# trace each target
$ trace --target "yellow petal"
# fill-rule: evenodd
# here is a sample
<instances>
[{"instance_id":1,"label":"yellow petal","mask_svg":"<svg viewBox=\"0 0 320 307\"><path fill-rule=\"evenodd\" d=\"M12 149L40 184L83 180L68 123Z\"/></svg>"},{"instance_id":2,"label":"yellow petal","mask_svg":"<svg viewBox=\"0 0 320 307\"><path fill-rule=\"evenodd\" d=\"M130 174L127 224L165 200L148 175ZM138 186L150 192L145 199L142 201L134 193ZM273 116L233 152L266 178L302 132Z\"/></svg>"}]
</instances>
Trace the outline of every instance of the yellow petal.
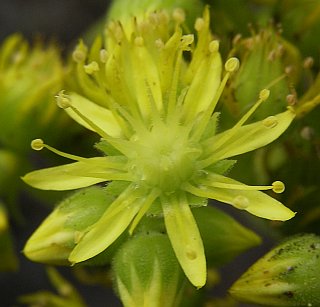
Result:
<instances>
[{"instance_id":1,"label":"yellow petal","mask_svg":"<svg viewBox=\"0 0 320 307\"><path fill-rule=\"evenodd\" d=\"M183 270L190 281L193 285L199 288L205 285L206 279L206 262L202 240L196 223L186 199L182 194L181 197L172 196L162 200L162 205L167 232L176 255Z\"/></svg>"},{"instance_id":2,"label":"yellow petal","mask_svg":"<svg viewBox=\"0 0 320 307\"><path fill-rule=\"evenodd\" d=\"M121 136L121 129L116 119L113 115L111 111L94 103L86 98L75 93L71 93L68 95L71 101L72 106L76 108L77 110L105 132L109 135L113 137L117 137ZM70 108L66 108L65 110L68 114L71 117L80 124L86 128L90 130L94 130L91 126L82 119Z\"/></svg>"},{"instance_id":3,"label":"yellow petal","mask_svg":"<svg viewBox=\"0 0 320 307\"><path fill-rule=\"evenodd\" d=\"M133 185L127 188L110 206L99 220L91 228L87 233L85 233L71 253L69 259L70 263L76 263L84 261L93 257L103 251L109 246L123 233L140 209L143 203L142 198L137 196L138 195L132 191L134 190Z\"/></svg>"},{"instance_id":4,"label":"yellow petal","mask_svg":"<svg viewBox=\"0 0 320 307\"><path fill-rule=\"evenodd\" d=\"M212 151L212 160L217 161L231 157L260 148L270 143L279 137L288 127L296 115L292 110L289 110L271 117L269 122L268 119L251 124L242 126L237 129L237 131L228 130L215 136L204 142L205 150ZM269 128L268 124L271 121L275 124ZM230 138L227 137L229 133Z\"/></svg>"},{"instance_id":5,"label":"yellow petal","mask_svg":"<svg viewBox=\"0 0 320 307\"><path fill-rule=\"evenodd\" d=\"M126 173L116 169L121 167L121 163L115 162L108 157L98 157L96 158L90 158L85 161L82 161L54 167L39 170L31 172L22 177L22 180L31 186L39 189L48 190L70 190L90 186L97 183L111 180L126 179Z\"/></svg>"},{"instance_id":6,"label":"yellow petal","mask_svg":"<svg viewBox=\"0 0 320 307\"><path fill-rule=\"evenodd\" d=\"M239 209L245 210L252 214L266 219L283 221L291 219L296 214L275 199L262 192L258 191L250 190L250 185L247 191L247 186L233 179L219 175L215 175L215 183L226 184L239 185L239 187L243 187L243 190L226 188L219 188L210 186L210 182L203 181L199 188L189 185L184 189L197 196L211 198L234 206Z\"/></svg>"}]
</instances>

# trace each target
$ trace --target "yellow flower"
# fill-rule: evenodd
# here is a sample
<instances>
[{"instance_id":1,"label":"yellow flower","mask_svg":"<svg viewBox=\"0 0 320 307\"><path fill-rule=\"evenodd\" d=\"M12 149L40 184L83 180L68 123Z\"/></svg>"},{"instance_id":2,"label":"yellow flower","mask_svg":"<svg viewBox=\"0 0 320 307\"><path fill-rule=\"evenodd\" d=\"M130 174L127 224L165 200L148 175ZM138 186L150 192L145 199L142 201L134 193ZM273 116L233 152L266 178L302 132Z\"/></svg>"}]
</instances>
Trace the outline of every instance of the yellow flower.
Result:
<instances>
[{"instance_id":1,"label":"yellow flower","mask_svg":"<svg viewBox=\"0 0 320 307\"><path fill-rule=\"evenodd\" d=\"M228 159L264 146L276 139L286 130L295 116L292 109L246 126L246 121L268 97L269 89L262 90L257 102L239 121L234 127L223 132L217 132L218 114L215 109L230 74L237 70L239 63L236 58L231 58L224 64L225 71L222 79L222 66L218 41L214 40L209 28L209 10L205 9L203 17L197 19L195 25L197 36L196 43L192 34L183 35L181 10L175 11L172 18L163 11L150 14L144 21L136 24L132 35L127 37L121 25L115 22L108 25L105 42L98 38L89 52L81 41L72 55L76 63L78 92L60 93L57 97L58 105L79 123L99 134L103 140L97 145L106 155L102 157L84 158L60 152L38 139L31 144L34 149L40 150L44 147L77 162L32 172L22 177L25 182L37 188L47 190L71 190L113 180L126 181L126 187L104 213L98 221L82 232L77 244L69 256L69 262L76 263L84 261L100 253L107 248L128 228L131 234L142 217L153 212L160 207L164 218L166 229L175 253L185 274L196 287L202 287L206 281L206 263L203 245L196 223L190 208L194 197L214 199L247 211L257 216L274 220L288 220L294 216L293 212L260 190L272 190L277 193L284 191L284 184L278 181L269 186L249 186L224 176L225 172L236 162Z\"/></svg>"}]
</instances>

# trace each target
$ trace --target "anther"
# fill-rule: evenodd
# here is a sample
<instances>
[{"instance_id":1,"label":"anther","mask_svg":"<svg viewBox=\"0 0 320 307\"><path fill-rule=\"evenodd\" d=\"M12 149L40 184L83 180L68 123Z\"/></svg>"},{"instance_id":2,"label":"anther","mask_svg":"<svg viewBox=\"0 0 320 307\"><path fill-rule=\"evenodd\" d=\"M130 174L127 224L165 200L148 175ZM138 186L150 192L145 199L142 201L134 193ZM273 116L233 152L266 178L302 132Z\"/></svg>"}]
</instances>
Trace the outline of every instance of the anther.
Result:
<instances>
[{"instance_id":1,"label":"anther","mask_svg":"<svg viewBox=\"0 0 320 307\"><path fill-rule=\"evenodd\" d=\"M108 58L108 51L105 49L101 49L99 54L100 60L102 63L106 63Z\"/></svg>"},{"instance_id":2,"label":"anther","mask_svg":"<svg viewBox=\"0 0 320 307\"><path fill-rule=\"evenodd\" d=\"M267 128L273 128L278 124L278 120L277 120L276 116L270 116L266 118L265 118L262 123L263 123L263 125Z\"/></svg>"},{"instance_id":3,"label":"anther","mask_svg":"<svg viewBox=\"0 0 320 307\"><path fill-rule=\"evenodd\" d=\"M273 192L277 193L281 193L284 192L285 188L285 186L283 182L279 181L276 181L272 183L272 188Z\"/></svg>"},{"instance_id":4,"label":"anther","mask_svg":"<svg viewBox=\"0 0 320 307\"><path fill-rule=\"evenodd\" d=\"M44 148L44 143L42 139L36 139L32 140L31 144L31 148L34 150L40 151L41 150Z\"/></svg>"},{"instance_id":5,"label":"anther","mask_svg":"<svg viewBox=\"0 0 320 307\"><path fill-rule=\"evenodd\" d=\"M84 62L86 58L87 54L87 47L82 43L84 42L80 42L72 54L72 57L75 62L80 63Z\"/></svg>"},{"instance_id":6,"label":"anther","mask_svg":"<svg viewBox=\"0 0 320 307\"><path fill-rule=\"evenodd\" d=\"M84 69L86 73L90 75L94 73L95 72L99 71L99 66L97 62L95 61L93 61L87 65L84 65Z\"/></svg>"},{"instance_id":7,"label":"anther","mask_svg":"<svg viewBox=\"0 0 320 307\"><path fill-rule=\"evenodd\" d=\"M236 34L232 41L232 45L234 46L241 40L242 36L239 32L237 35Z\"/></svg>"},{"instance_id":8,"label":"anther","mask_svg":"<svg viewBox=\"0 0 320 307\"><path fill-rule=\"evenodd\" d=\"M312 68L312 67L314 64L314 59L311 57L307 57L306 59L305 57L303 64L303 68L308 69Z\"/></svg>"},{"instance_id":9,"label":"anther","mask_svg":"<svg viewBox=\"0 0 320 307\"><path fill-rule=\"evenodd\" d=\"M56 100L56 102L59 108L65 109L71 106L71 101L69 97L69 96L64 93L64 90L63 90L59 92L58 95L55 96Z\"/></svg>"},{"instance_id":10,"label":"anther","mask_svg":"<svg viewBox=\"0 0 320 307\"><path fill-rule=\"evenodd\" d=\"M267 100L270 94L270 90L266 89L264 89L260 91L259 95L259 99L261 99L263 101Z\"/></svg>"},{"instance_id":11,"label":"anther","mask_svg":"<svg viewBox=\"0 0 320 307\"><path fill-rule=\"evenodd\" d=\"M239 59L238 59L234 57L230 58L226 61L225 66L225 70L228 72L234 72L238 70L240 64Z\"/></svg>"},{"instance_id":12,"label":"anther","mask_svg":"<svg viewBox=\"0 0 320 307\"><path fill-rule=\"evenodd\" d=\"M197 18L194 26L195 30L199 32L204 28L205 24L204 19L202 18Z\"/></svg>"},{"instance_id":13,"label":"anther","mask_svg":"<svg viewBox=\"0 0 320 307\"><path fill-rule=\"evenodd\" d=\"M296 105L297 101L297 99L296 95L292 94L288 94L290 95L287 95L286 100L289 105L292 106Z\"/></svg>"},{"instance_id":14,"label":"anther","mask_svg":"<svg viewBox=\"0 0 320 307\"><path fill-rule=\"evenodd\" d=\"M140 36L136 37L134 40L134 44L139 47L143 46L144 45L144 41L142 37Z\"/></svg>"},{"instance_id":15,"label":"anther","mask_svg":"<svg viewBox=\"0 0 320 307\"><path fill-rule=\"evenodd\" d=\"M161 38L157 39L155 42L155 46L160 49L163 49L165 45Z\"/></svg>"},{"instance_id":16,"label":"anther","mask_svg":"<svg viewBox=\"0 0 320 307\"><path fill-rule=\"evenodd\" d=\"M209 51L212 53L218 52L219 48L219 42L218 40L214 40L210 42L209 45Z\"/></svg>"},{"instance_id":17,"label":"anther","mask_svg":"<svg viewBox=\"0 0 320 307\"><path fill-rule=\"evenodd\" d=\"M244 209L248 208L248 207L250 203L247 197L246 197L242 195L240 195L236 196L233 200L233 202L232 202L235 207L239 209Z\"/></svg>"},{"instance_id":18,"label":"anther","mask_svg":"<svg viewBox=\"0 0 320 307\"><path fill-rule=\"evenodd\" d=\"M189 35L184 35L181 37L181 41L184 47L186 47L192 44L194 40L194 35L192 34L187 34Z\"/></svg>"},{"instance_id":19,"label":"anther","mask_svg":"<svg viewBox=\"0 0 320 307\"><path fill-rule=\"evenodd\" d=\"M184 10L180 8L175 8L177 9L174 9L172 16L175 21L179 23L179 24L184 22L185 20L185 14Z\"/></svg>"}]
</instances>

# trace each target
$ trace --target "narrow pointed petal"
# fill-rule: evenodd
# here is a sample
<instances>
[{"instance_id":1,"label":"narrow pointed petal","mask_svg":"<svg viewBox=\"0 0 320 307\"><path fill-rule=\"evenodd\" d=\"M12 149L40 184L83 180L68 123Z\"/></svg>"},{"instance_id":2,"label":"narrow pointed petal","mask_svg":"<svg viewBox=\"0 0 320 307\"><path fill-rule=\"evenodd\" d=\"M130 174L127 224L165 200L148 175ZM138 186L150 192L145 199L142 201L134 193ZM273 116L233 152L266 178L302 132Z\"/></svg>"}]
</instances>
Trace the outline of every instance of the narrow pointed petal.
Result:
<instances>
[{"instance_id":1,"label":"narrow pointed petal","mask_svg":"<svg viewBox=\"0 0 320 307\"><path fill-rule=\"evenodd\" d=\"M44 190L70 190L90 186L94 184L106 181L124 178L128 175L121 171L121 163L114 162L113 160L108 157L98 157L96 158L90 158L83 161L68 164L34 171L29 173L22 177L22 180L33 187Z\"/></svg>"},{"instance_id":2,"label":"narrow pointed petal","mask_svg":"<svg viewBox=\"0 0 320 307\"><path fill-rule=\"evenodd\" d=\"M284 112L258 122L240 127L239 127L237 131L227 130L204 142L205 149L212 152L211 154L215 161L221 160L260 148L274 141L286 130L296 115L291 109ZM220 146L216 147L222 139L227 140ZM268 127L268 119L274 124ZM228 138L228 134L230 134L230 138ZM213 147L213 150L209 149Z\"/></svg>"},{"instance_id":3,"label":"narrow pointed petal","mask_svg":"<svg viewBox=\"0 0 320 307\"><path fill-rule=\"evenodd\" d=\"M105 132L109 135L113 137L117 137L121 136L121 129L116 119L113 115L111 111L96 104L82 96L75 93L70 93L69 97L71 101L72 106L76 108L79 112L85 116L97 126L101 128ZM86 128L90 130L94 129L89 125L74 112L71 108L64 109L68 114L73 119Z\"/></svg>"},{"instance_id":4,"label":"narrow pointed petal","mask_svg":"<svg viewBox=\"0 0 320 307\"><path fill-rule=\"evenodd\" d=\"M214 98L221 81L221 76L222 64L220 55L218 51L215 51L205 57L204 56L192 80L192 82L185 98L184 106L186 114L185 115L188 120L195 118L197 114L204 111L209 107L211 103Z\"/></svg>"},{"instance_id":5,"label":"narrow pointed petal","mask_svg":"<svg viewBox=\"0 0 320 307\"><path fill-rule=\"evenodd\" d=\"M105 250L108 247L123 233L140 209L143 204L143 199L136 194L133 187L129 186L111 205L99 220L92 226L90 230L81 237L78 243L71 253L69 259L70 263L76 263L84 261L93 257Z\"/></svg>"},{"instance_id":6,"label":"narrow pointed petal","mask_svg":"<svg viewBox=\"0 0 320 307\"><path fill-rule=\"evenodd\" d=\"M184 272L192 284L199 288L205 285L206 279L206 262L202 240L196 223L186 199L183 194L179 199L177 197L173 196L167 199L162 199L162 204L166 229L175 253Z\"/></svg>"},{"instance_id":7,"label":"narrow pointed petal","mask_svg":"<svg viewBox=\"0 0 320 307\"><path fill-rule=\"evenodd\" d=\"M190 185L186 186L185 190L197 196L211 198L231 205L239 209L245 210L252 214L266 219L283 221L291 219L296 214L275 199L260 191L246 190L246 186L240 182L220 175L215 175L214 178L215 183L236 185L243 186L243 190L224 188L219 188L210 186L210 182L204 180L204 181L199 184L199 188Z\"/></svg>"}]
</instances>

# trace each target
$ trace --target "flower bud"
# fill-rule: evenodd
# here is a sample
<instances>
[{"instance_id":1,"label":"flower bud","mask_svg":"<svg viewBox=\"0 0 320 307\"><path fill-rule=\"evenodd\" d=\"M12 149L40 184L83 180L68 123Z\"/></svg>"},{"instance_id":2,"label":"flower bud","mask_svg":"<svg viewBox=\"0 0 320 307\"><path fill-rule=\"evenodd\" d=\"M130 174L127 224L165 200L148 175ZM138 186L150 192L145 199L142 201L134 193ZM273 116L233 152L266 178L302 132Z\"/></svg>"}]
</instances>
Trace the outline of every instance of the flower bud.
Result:
<instances>
[{"instance_id":1,"label":"flower bud","mask_svg":"<svg viewBox=\"0 0 320 307\"><path fill-rule=\"evenodd\" d=\"M120 297L125 307L134 307L147 306L162 307L162 306L171 307L178 306L181 296L183 283L185 278L171 246L169 239L166 235L157 233L150 233L149 235L141 234L134 237L125 243L116 254L112 266L115 277L116 286Z\"/></svg>"},{"instance_id":2,"label":"flower bud","mask_svg":"<svg viewBox=\"0 0 320 307\"><path fill-rule=\"evenodd\" d=\"M320 302L320 283L318 282L320 273L320 237L312 234L305 234L292 237L288 239L261 258L245 273L233 285L230 290L230 294L235 298L242 301L270 306L319 306Z\"/></svg>"},{"instance_id":3,"label":"flower bud","mask_svg":"<svg viewBox=\"0 0 320 307\"><path fill-rule=\"evenodd\" d=\"M260 33L250 38L243 39L238 40L235 45L235 55L239 58L241 63L239 71L235 75L230 85L229 89L228 97L225 101L234 116L239 116L245 112L257 99L260 90L265 89L270 89L270 96L267 102L263 103L255 113L253 119L260 120L275 112L281 112L285 110L287 105L285 98L290 93L289 88L289 83L287 79L289 77L291 84L296 82L296 75L300 66L300 57L298 51L271 28L268 28L260 31ZM289 75L285 75L285 67L289 66L294 68ZM234 101L232 103L232 97L234 97Z\"/></svg>"},{"instance_id":4,"label":"flower bud","mask_svg":"<svg viewBox=\"0 0 320 307\"><path fill-rule=\"evenodd\" d=\"M185 17L189 28L193 28L194 23L196 18L201 15L203 9L203 5L201 1L197 0L167 0L163 1L158 0L154 1L142 0L117 0L112 2L113 3L108 13L108 20L118 20L126 27L131 27L132 17L135 16L139 22L144 16L159 10L163 10L167 12L172 14L174 19L178 22L181 23L185 21Z\"/></svg>"},{"instance_id":5,"label":"flower bud","mask_svg":"<svg viewBox=\"0 0 320 307\"><path fill-rule=\"evenodd\" d=\"M85 230L97 221L114 198L110 194L106 193L105 189L96 187L92 187L86 189L80 190L70 197L61 202L47 218L42 223L32 235L27 242L23 251L26 257L33 261L50 264L65 265L71 264L68 260L69 255L80 239ZM113 248L111 248L97 256L97 259L91 260L100 263L106 262Z\"/></svg>"},{"instance_id":6,"label":"flower bud","mask_svg":"<svg viewBox=\"0 0 320 307\"><path fill-rule=\"evenodd\" d=\"M15 151L24 153L30 149L28 145L34 136L44 134L52 141L61 138L61 134L57 133L56 125L60 124L60 131L65 130L61 127L66 124L67 116L58 111L53 102L53 97L62 85L64 72L59 53L55 46L51 45L45 48L41 42L36 42L32 47L19 34L15 34L8 37L0 46L0 54L1 62L0 73L1 77L0 82L0 140L1 144Z\"/></svg>"}]
</instances>

